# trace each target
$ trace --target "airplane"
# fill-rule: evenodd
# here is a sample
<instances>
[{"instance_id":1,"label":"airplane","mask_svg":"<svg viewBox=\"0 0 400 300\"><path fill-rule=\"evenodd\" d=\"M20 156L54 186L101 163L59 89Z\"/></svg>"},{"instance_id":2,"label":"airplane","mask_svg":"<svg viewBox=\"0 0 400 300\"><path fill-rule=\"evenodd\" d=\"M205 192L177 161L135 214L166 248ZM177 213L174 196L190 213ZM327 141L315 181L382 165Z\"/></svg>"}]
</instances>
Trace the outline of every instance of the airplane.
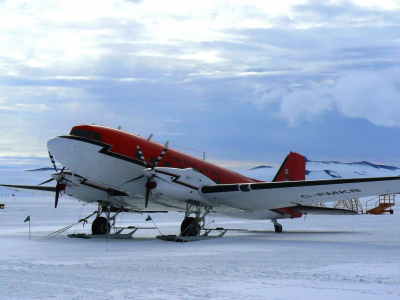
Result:
<instances>
[{"instance_id":1,"label":"airplane","mask_svg":"<svg viewBox=\"0 0 400 300\"><path fill-rule=\"evenodd\" d=\"M45 193L55 193L55 209L61 196L66 195L83 202L97 204L96 216L91 227L92 235L104 235L110 233L110 228L114 226L117 215L122 212L150 213L176 211L185 213L180 228L180 236L198 237L205 228L205 216L212 213L243 219L271 220L277 233L282 232L282 226L276 220L288 218L298 218L306 214L336 215L341 214L356 214L348 210L311 206L318 203L400 192L400 177L383 177L323 180L305 180L305 158L301 155L292 151L285 159L272 182L264 182L256 180L171 148L168 141L163 145L153 141L151 134L147 139L118 129L95 125L79 125L73 127L68 135L61 135L50 139L47 143L48 152L55 171L50 179L36 186L1 184L13 190L27 190ZM46 186L42 184L56 180L56 186ZM55 159L63 166L61 170L57 169Z\"/></svg>"}]
</instances>

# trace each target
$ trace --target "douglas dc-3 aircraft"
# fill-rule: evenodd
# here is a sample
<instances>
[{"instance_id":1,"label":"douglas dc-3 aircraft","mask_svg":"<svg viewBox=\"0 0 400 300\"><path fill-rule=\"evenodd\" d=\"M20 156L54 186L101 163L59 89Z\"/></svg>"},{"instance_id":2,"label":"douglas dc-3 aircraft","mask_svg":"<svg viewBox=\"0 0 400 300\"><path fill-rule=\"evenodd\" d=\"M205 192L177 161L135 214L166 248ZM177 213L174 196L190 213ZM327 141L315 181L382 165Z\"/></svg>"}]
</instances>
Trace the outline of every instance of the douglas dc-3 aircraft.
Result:
<instances>
[{"instance_id":1,"label":"douglas dc-3 aircraft","mask_svg":"<svg viewBox=\"0 0 400 300\"><path fill-rule=\"evenodd\" d=\"M59 196L65 194L84 202L98 204L96 217L92 224L92 235L106 234L115 223L116 216L121 212L139 212L143 213L176 211L185 212L180 231L180 236L199 236L204 227L204 217L211 212L238 218L272 220L276 232L282 232L282 227L276 219L300 217L304 214L353 214L350 211L310 206L310 204L400 192L400 177L388 177L305 181L305 161L302 155L291 152L287 157L272 182L262 182L247 177L168 147L168 142L164 145L151 141L152 134L148 139L119 130L95 125L80 125L72 128L70 134L54 137L47 142L49 154L56 172L52 174L52 178L41 184L56 180L56 186L41 186L3 185L13 189L24 189L55 193L55 207L57 207ZM57 170L53 157L63 166L62 170Z\"/></svg>"}]
</instances>

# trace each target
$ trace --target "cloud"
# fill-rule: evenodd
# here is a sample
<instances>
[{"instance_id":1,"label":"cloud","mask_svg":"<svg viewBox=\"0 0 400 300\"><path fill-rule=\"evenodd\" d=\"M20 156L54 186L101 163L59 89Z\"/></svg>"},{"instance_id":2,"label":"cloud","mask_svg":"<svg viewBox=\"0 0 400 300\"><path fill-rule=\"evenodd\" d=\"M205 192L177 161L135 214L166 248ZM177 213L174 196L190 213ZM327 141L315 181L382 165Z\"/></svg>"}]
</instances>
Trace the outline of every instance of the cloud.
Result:
<instances>
[{"instance_id":1,"label":"cloud","mask_svg":"<svg viewBox=\"0 0 400 300\"><path fill-rule=\"evenodd\" d=\"M52 109L43 104L24 104L18 103L16 104L8 105L0 104L0 110L4 110L23 111L42 110L48 110Z\"/></svg>"},{"instance_id":2,"label":"cloud","mask_svg":"<svg viewBox=\"0 0 400 300\"><path fill-rule=\"evenodd\" d=\"M263 93L259 99L254 102L259 109L272 104L279 104L279 109L278 115L287 121L290 126L298 125L303 121L314 121L330 111L338 111L342 116L350 118L362 118L378 126L395 127L400 127L400 86L396 75L400 73L400 67L388 69L385 73L373 71L354 71L341 74L335 75L336 78L306 87L300 86L293 89L285 89L281 87Z\"/></svg>"},{"instance_id":3,"label":"cloud","mask_svg":"<svg viewBox=\"0 0 400 300\"><path fill-rule=\"evenodd\" d=\"M284 118L288 121L289 125L294 126L300 121L305 120L314 120L318 116L324 113L333 109L334 102L329 95L328 90L322 89L312 90L314 91L306 90L302 90L293 92L286 95L282 97L280 108L281 110L279 114L282 118Z\"/></svg>"},{"instance_id":4,"label":"cloud","mask_svg":"<svg viewBox=\"0 0 400 300\"><path fill-rule=\"evenodd\" d=\"M246 144L246 157L263 161L267 152L279 156L296 145L323 139L327 130L339 130L342 137L350 130L315 127L337 116L345 126L366 120L379 126L399 126L394 111L398 110L394 100L400 87L398 70L392 67L398 64L400 20L398 5L391 6L384 0L359 4L355 1L250 1L119 1L86 2L38 1L33 5L17 0L0 3L0 13L3 17L0 32L0 93L3 100L0 104L0 119L2 148L10 147L19 155L46 155L46 141L54 135L68 133L72 126L83 123L103 124L116 128L119 124L125 130L145 136L156 132L159 140L171 139L171 143L205 150L230 160L241 155ZM173 140L168 134L180 133ZM381 108L373 99L385 104Z\"/></svg>"},{"instance_id":5,"label":"cloud","mask_svg":"<svg viewBox=\"0 0 400 300\"><path fill-rule=\"evenodd\" d=\"M395 5L388 5L388 1L372 1L373 3L366 1L325 1L311 0L291 7L292 18L294 19L294 25L303 27L316 26L337 26L342 27L352 25L361 26L379 26L393 24L397 24L399 20L398 11L399 7L398 3L392 2Z\"/></svg>"},{"instance_id":6,"label":"cloud","mask_svg":"<svg viewBox=\"0 0 400 300\"><path fill-rule=\"evenodd\" d=\"M371 72L354 72L338 79L332 91L332 96L334 97L337 108L344 116L354 118L363 118L376 125L390 127L400 127L400 90L391 82L393 78L388 78L383 74Z\"/></svg>"}]
</instances>

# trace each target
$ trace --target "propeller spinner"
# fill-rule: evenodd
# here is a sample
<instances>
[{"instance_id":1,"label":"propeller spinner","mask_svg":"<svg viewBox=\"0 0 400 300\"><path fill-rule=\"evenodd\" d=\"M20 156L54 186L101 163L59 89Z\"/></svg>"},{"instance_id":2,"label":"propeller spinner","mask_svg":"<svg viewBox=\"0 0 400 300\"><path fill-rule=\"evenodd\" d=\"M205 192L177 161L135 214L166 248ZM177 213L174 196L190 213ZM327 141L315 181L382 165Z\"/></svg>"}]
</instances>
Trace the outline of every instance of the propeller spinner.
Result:
<instances>
[{"instance_id":1,"label":"propeller spinner","mask_svg":"<svg viewBox=\"0 0 400 300\"><path fill-rule=\"evenodd\" d=\"M145 208L147 208L150 195L151 191L151 189L153 189L157 186L156 182L152 182L151 179L158 176L156 176L156 172L154 169L165 154L167 152L168 148L168 144L169 142L167 141L162 151L159 156L154 163L155 164L151 164L146 162L141 149L139 146L137 146L138 152L140 156L142 161L144 162L147 167L142 172L143 175L130 181L133 181L144 177L147 178L146 184L145 185L146 189L145 200Z\"/></svg>"},{"instance_id":2,"label":"propeller spinner","mask_svg":"<svg viewBox=\"0 0 400 300\"><path fill-rule=\"evenodd\" d=\"M60 196L61 186L61 185L60 181L64 179L64 175L63 172L65 168L63 167L60 172L57 169L54 158L53 157L49 151L48 152L49 156L54 168L56 172L52 174L52 178L45 181L39 184L40 185L56 180L57 184L56 185L55 204L55 208L57 208L59 196Z\"/></svg>"}]
</instances>

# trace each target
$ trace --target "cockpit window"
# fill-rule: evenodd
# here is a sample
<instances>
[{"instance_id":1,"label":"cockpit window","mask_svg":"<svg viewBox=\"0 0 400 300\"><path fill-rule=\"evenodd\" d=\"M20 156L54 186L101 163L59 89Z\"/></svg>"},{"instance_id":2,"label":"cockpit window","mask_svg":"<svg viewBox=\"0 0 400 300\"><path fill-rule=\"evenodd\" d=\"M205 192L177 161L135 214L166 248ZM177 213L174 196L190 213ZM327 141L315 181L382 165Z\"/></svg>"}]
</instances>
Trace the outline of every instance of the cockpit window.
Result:
<instances>
[{"instance_id":1,"label":"cockpit window","mask_svg":"<svg viewBox=\"0 0 400 300\"><path fill-rule=\"evenodd\" d=\"M71 134L77 136L85 137L88 138L92 138L93 132L91 131L76 129L74 129Z\"/></svg>"},{"instance_id":2,"label":"cockpit window","mask_svg":"<svg viewBox=\"0 0 400 300\"><path fill-rule=\"evenodd\" d=\"M94 132L94 136L93 139L97 141L100 141L100 143L102 139L101 138L101 134L96 132Z\"/></svg>"},{"instance_id":3,"label":"cockpit window","mask_svg":"<svg viewBox=\"0 0 400 300\"><path fill-rule=\"evenodd\" d=\"M102 139L101 135L100 133L87 130L77 129L73 129L71 133L71 135L83 137L93 139L97 141L101 141Z\"/></svg>"}]
</instances>

